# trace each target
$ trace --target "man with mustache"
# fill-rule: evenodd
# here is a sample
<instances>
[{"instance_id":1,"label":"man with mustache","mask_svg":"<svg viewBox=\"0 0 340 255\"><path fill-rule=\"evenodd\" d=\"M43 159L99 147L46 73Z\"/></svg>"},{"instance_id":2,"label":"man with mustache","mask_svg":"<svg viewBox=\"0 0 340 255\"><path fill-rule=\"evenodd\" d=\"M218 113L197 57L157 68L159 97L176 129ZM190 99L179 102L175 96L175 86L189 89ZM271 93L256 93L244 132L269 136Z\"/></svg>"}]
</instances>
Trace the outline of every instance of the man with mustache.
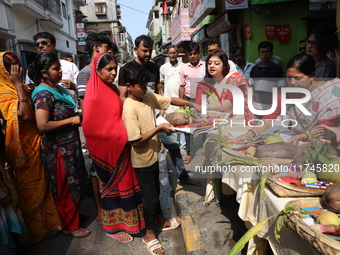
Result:
<instances>
[{"instance_id":1,"label":"man with mustache","mask_svg":"<svg viewBox=\"0 0 340 255\"><path fill-rule=\"evenodd\" d=\"M135 40L135 44L134 51L136 55L135 59L130 62L135 62L139 64L144 66L149 72L150 76L150 80L147 87L148 91L151 91L155 93L159 94L160 88L160 75L159 70L156 64L150 62L152 53L153 45L153 40L149 36L145 35L140 35ZM125 65L120 69L118 82L121 100L124 102L127 96L127 91L126 86L124 82L123 76Z\"/></svg>"}]
</instances>

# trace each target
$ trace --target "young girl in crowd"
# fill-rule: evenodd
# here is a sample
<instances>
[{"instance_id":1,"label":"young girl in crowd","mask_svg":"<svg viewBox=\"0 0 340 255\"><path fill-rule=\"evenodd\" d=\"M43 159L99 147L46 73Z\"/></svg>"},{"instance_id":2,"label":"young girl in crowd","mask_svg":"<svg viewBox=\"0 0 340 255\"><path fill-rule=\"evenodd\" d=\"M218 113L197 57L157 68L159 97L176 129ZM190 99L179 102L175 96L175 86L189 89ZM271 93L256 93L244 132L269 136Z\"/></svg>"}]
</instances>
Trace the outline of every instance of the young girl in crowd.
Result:
<instances>
[{"instance_id":1,"label":"young girl in crowd","mask_svg":"<svg viewBox=\"0 0 340 255\"><path fill-rule=\"evenodd\" d=\"M57 234L61 227L60 220L54 204L52 196L45 173L40 154L41 138L34 117L34 112L31 104L29 88L22 83L23 77L23 69L17 56L11 52L1 52L0 57L0 118L4 119L5 143L5 153L7 162L11 168L7 171L14 171L18 195L19 205L28 230L28 234L22 247L22 251L28 249L31 244L35 244L45 238L50 238Z\"/></svg>"},{"instance_id":2,"label":"young girl in crowd","mask_svg":"<svg viewBox=\"0 0 340 255\"><path fill-rule=\"evenodd\" d=\"M80 203L84 197L86 173L84 161L81 149L81 145L78 127L81 123L80 117L75 114L75 103L72 98L62 86L57 84L61 79L62 72L58 58L56 54L44 52L37 55L28 70L29 76L33 81L36 87L32 93L32 99L36 109L35 114L38 128L42 135L42 146L41 150L42 158L50 184L57 209L60 216L64 233L76 237L85 237L89 235L90 231L79 227Z\"/></svg>"},{"instance_id":3,"label":"young girl in crowd","mask_svg":"<svg viewBox=\"0 0 340 255\"><path fill-rule=\"evenodd\" d=\"M131 158L130 154L131 148L127 143L128 135L122 119L122 113L123 105L119 97L119 90L113 83L116 76L117 64L116 60L109 54L102 53L95 56L90 79L87 84L86 93L84 103L84 113L83 130L91 158L93 161L99 181L99 188L101 196L102 214L102 226L109 236L120 242L125 243L133 241L133 237L129 234L137 234L144 226L143 206L141 193L137 178L131 163Z\"/></svg>"}]
</instances>

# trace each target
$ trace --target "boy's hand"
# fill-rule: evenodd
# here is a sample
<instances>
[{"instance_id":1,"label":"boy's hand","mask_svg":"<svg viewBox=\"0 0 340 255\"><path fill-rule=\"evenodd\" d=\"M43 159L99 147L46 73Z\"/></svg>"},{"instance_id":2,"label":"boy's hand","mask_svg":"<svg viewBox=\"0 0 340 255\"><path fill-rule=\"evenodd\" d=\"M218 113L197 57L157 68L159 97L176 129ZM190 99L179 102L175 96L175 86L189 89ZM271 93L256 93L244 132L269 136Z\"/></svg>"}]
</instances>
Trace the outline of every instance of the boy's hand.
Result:
<instances>
[{"instance_id":1,"label":"boy's hand","mask_svg":"<svg viewBox=\"0 0 340 255\"><path fill-rule=\"evenodd\" d=\"M173 132L177 132L176 131L170 123L163 123L158 126L159 128L167 133Z\"/></svg>"}]
</instances>

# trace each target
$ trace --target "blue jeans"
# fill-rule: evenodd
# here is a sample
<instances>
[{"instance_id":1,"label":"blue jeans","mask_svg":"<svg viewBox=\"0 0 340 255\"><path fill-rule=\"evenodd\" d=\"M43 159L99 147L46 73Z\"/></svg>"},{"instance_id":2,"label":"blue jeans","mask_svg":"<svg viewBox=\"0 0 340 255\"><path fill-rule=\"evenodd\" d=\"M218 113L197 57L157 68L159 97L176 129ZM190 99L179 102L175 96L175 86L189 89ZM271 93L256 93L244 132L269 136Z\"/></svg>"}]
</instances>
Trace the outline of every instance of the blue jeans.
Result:
<instances>
[{"instance_id":1,"label":"blue jeans","mask_svg":"<svg viewBox=\"0 0 340 255\"><path fill-rule=\"evenodd\" d=\"M178 175L178 179L179 179L181 183L186 183L188 182L190 178L186 169L185 169L183 160L182 156L180 152L180 148L179 143L177 139L177 133L167 133L163 131L159 133L161 140L168 151L169 151L173 164L176 168L176 169Z\"/></svg>"},{"instance_id":2,"label":"blue jeans","mask_svg":"<svg viewBox=\"0 0 340 255\"><path fill-rule=\"evenodd\" d=\"M180 149L184 149L185 151L186 147L185 133L181 132L180 131L179 136Z\"/></svg>"}]
</instances>

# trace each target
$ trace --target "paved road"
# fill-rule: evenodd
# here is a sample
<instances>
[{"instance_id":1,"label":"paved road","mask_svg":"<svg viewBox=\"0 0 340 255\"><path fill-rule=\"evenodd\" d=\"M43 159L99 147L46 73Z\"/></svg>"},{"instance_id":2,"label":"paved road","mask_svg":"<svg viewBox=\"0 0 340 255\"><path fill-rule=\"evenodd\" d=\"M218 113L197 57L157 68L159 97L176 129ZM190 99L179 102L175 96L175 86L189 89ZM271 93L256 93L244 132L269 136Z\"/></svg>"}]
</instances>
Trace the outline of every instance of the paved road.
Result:
<instances>
[{"instance_id":1,"label":"paved road","mask_svg":"<svg viewBox=\"0 0 340 255\"><path fill-rule=\"evenodd\" d=\"M92 197L86 197L81 205L81 212L92 216L91 218L81 222L81 226L93 231L88 237L82 238L73 238L60 233L54 238L49 240L45 240L31 248L25 255L105 255L147 255L149 254L145 246L142 242L140 237L135 237L135 239L132 243L126 244L120 243L106 235L101 226L93 218L95 214L95 209ZM160 233L159 238L165 249L167 255L185 255L186 253L182 235L181 228L178 229ZM170 209L164 213L173 216L175 212L173 201L170 198ZM84 155L87 169L89 169L90 161L87 152ZM83 148L85 146L84 139L82 135Z\"/></svg>"}]
</instances>

